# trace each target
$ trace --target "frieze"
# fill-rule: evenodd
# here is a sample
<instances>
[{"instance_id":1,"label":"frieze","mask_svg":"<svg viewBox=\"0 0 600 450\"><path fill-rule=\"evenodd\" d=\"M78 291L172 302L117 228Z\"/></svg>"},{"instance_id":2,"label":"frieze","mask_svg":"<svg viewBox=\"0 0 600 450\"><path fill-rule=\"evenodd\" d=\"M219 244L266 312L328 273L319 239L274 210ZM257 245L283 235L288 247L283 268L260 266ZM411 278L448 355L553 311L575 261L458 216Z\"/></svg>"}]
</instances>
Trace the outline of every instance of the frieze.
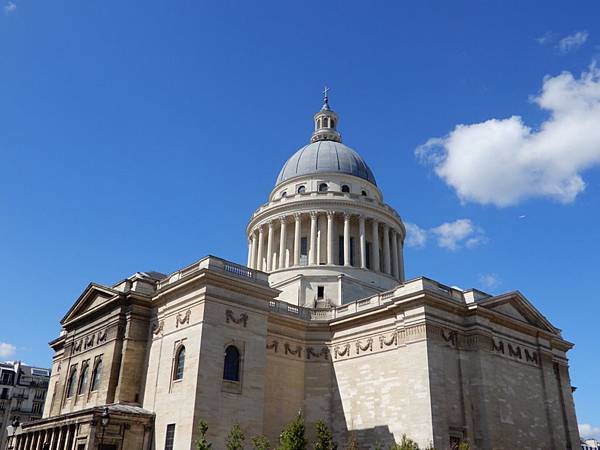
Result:
<instances>
[{"instance_id":1,"label":"frieze","mask_svg":"<svg viewBox=\"0 0 600 450\"><path fill-rule=\"evenodd\" d=\"M441 335L445 342L449 343L452 347L456 347L457 345L458 335L457 331L453 330L446 330L442 328L441 331Z\"/></svg>"},{"instance_id":2,"label":"frieze","mask_svg":"<svg viewBox=\"0 0 600 450\"><path fill-rule=\"evenodd\" d=\"M189 324L190 319L191 315L191 310L188 309L183 315L180 311L176 317L176 328L179 328L180 325Z\"/></svg>"},{"instance_id":3,"label":"frieze","mask_svg":"<svg viewBox=\"0 0 600 450\"><path fill-rule=\"evenodd\" d=\"M516 359L526 362L532 363L537 366L539 363L539 357L538 352L534 350L530 350L524 347L514 344L504 342L499 340L497 343L495 339L491 339L491 351L497 353Z\"/></svg>"},{"instance_id":4,"label":"frieze","mask_svg":"<svg viewBox=\"0 0 600 450\"><path fill-rule=\"evenodd\" d=\"M335 359L339 359L337 358L340 357L349 356L350 352L350 344L347 344L343 346L335 346L334 351Z\"/></svg>"},{"instance_id":5,"label":"frieze","mask_svg":"<svg viewBox=\"0 0 600 450\"><path fill-rule=\"evenodd\" d=\"M291 354L292 355L297 356L300 358L302 355L302 347L298 344L295 349L292 349L289 343L285 343L284 346L284 351L285 355Z\"/></svg>"},{"instance_id":6,"label":"frieze","mask_svg":"<svg viewBox=\"0 0 600 450\"><path fill-rule=\"evenodd\" d=\"M162 334L164 327L164 320L161 320L154 323L152 329L152 333L155 335Z\"/></svg>"},{"instance_id":7,"label":"frieze","mask_svg":"<svg viewBox=\"0 0 600 450\"><path fill-rule=\"evenodd\" d=\"M385 347L394 346L396 346L398 341L398 335L395 331L391 336L390 338L386 339L385 335L383 335L379 336L380 348L381 349Z\"/></svg>"},{"instance_id":8,"label":"frieze","mask_svg":"<svg viewBox=\"0 0 600 450\"><path fill-rule=\"evenodd\" d=\"M327 347L322 347L320 351L315 351L313 347L307 347L306 350L306 358L309 359L312 357L314 358L318 358L322 357L326 360L328 360L329 356L329 352Z\"/></svg>"},{"instance_id":9,"label":"frieze","mask_svg":"<svg viewBox=\"0 0 600 450\"><path fill-rule=\"evenodd\" d=\"M234 315L234 313L232 310L228 309L226 311L226 323L232 322L236 324L242 324L244 328L247 326L248 316L246 313L241 313L239 317L237 319Z\"/></svg>"},{"instance_id":10,"label":"frieze","mask_svg":"<svg viewBox=\"0 0 600 450\"><path fill-rule=\"evenodd\" d=\"M269 350L274 350L275 353L277 353L279 344L277 340L273 340L270 344L268 343L267 342L266 349Z\"/></svg>"},{"instance_id":11,"label":"frieze","mask_svg":"<svg viewBox=\"0 0 600 450\"><path fill-rule=\"evenodd\" d=\"M366 351L370 351L370 353L373 349L373 339L369 338L366 343L365 345L361 344L361 341L357 341L356 344L356 354L359 355L361 351L365 352Z\"/></svg>"},{"instance_id":12,"label":"frieze","mask_svg":"<svg viewBox=\"0 0 600 450\"><path fill-rule=\"evenodd\" d=\"M73 348L72 353L75 353L87 350L102 343L106 341L107 337L107 328L80 338L73 343Z\"/></svg>"}]
</instances>

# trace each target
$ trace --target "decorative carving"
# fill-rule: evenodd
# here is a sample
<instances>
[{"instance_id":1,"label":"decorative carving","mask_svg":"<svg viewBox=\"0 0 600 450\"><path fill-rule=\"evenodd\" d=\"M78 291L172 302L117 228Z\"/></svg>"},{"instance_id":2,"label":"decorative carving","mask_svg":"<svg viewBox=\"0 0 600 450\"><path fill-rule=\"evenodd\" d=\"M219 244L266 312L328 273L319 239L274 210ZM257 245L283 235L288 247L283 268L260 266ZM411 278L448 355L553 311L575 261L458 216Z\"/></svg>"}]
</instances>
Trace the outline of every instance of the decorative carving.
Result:
<instances>
[{"instance_id":1,"label":"decorative carving","mask_svg":"<svg viewBox=\"0 0 600 450\"><path fill-rule=\"evenodd\" d=\"M336 346L334 349L334 354L336 360L339 356L340 357L348 356L350 352L350 344L347 344L343 346Z\"/></svg>"},{"instance_id":2,"label":"decorative carving","mask_svg":"<svg viewBox=\"0 0 600 450\"><path fill-rule=\"evenodd\" d=\"M188 309L183 316L181 312L178 313L176 317L176 328L179 328L179 326L185 324L189 324L189 322L191 314L191 310Z\"/></svg>"},{"instance_id":3,"label":"decorative carving","mask_svg":"<svg viewBox=\"0 0 600 450\"><path fill-rule=\"evenodd\" d=\"M457 343L458 334L457 331L451 330L446 331L442 327L441 331L441 335L444 340L449 343L450 343L451 346L456 347Z\"/></svg>"},{"instance_id":4,"label":"decorative carving","mask_svg":"<svg viewBox=\"0 0 600 450\"><path fill-rule=\"evenodd\" d=\"M312 348L314 347L307 347L306 350L306 355L307 359L310 359L311 357L318 358L322 356L325 360L328 360L329 354L327 347L322 347L320 351L321 352L317 352Z\"/></svg>"},{"instance_id":5,"label":"decorative carving","mask_svg":"<svg viewBox=\"0 0 600 450\"><path fill-rule=\"evenodd\" d=\"M532 351L531 354L528 349L524 349L525 356L527 361L530 362L534 362L537 366L539 363L538 354L536 351Z\"/></svg>"},{"instance_id":6,"label":"decorative carving","mask_svg":"<svg viewBox=\"0 0 600 450\"><path fill-rule=\"evenodd\" d=\"M492 339L492 350L496 352L504 354L504 344L501 340L497 346L496 343L494 339Z\"/></svg>"},{"instance_id":7,"label":"decorative carving","mask_svg":"<svg viewBox=\"0 0 600 450\"><path fill-rule=\"evenodd\" d=\"M519 357L517 358L522 359L522 355L521 348L518 346L513 347L510 343L508 343L508 347L509 353L510 356Z\"/></svg>"},{"instance_id":8,"label":"decorative carving","mask_svg":"<svg viewBox=\"0 0 600 450\"><path fill-rule=\"evenodd\" d=\"M94 335L90 335L85 337L84 348L85 349L87 349L93 346L94 344Z\"/></svg>"},{"instance_id":9,"label":"decorative carving","mask_svg":"<svg viewBox=\"0 0 600 450\"><path fill-rule=\"evenodd\" d=\"M98 333L97 339L97 343L100 343L105 341L107 336L107 329L104 329Z\"/></svg>"},{"instance_id":10,"label":"decorative carving","mask_svg":"<svg viewBox=\"0 0 600 450\"><path fill-rule=\"evenodd\" d=\"M389 339L386 339L384 335L379 336L380 348L381 349L383 349L385 345L386 346L397 345L398 336L396 332L394 332Z\"/></svg>"},{"instance_id":11,"label":"decorative carving","mask_svg":"<svg viewBox=\"0 0 600 450\"><path fill-rule=\"evenodd\" d=\"M523 354L526 362L534 363L535 365L539 365L539 357L538 352L519 346L507 342L508 356L519 359L519 360L523 360ZM499 341L497 345L495 341L496 340L492 339L492 351L499 352L497 353L505 354L505 346L503 341Z\"/></svg>"},{"instance_id":12,"label":"decorative carving","mask_svg":"<svg viewBox=\"0 0 600 450\"><path fill-rule=\"evenodd\" d=\"M302 351L302 347L298 344L295 349L292 349L289 343L285 343L284 346L284 351L286 355L289 354L296 356L301 357Z\"/></svg>"},{"instance_id":13,"label":"decorative carving","mask_svg":"<svg viewBox=\"0 0 600 450\"><path fill-rule=\"evenodd\" d=\"M163 332L164 324L164 320L161 320L154 323L152 329L152 333L155 335L161 334Z\"/></svg>"},{"instance_id":14,"label":"decorative carving","mask_svg":"<svg viewBox=\"0 0 600 450\"><path fill-rule=\"evenodd\" d=\"M77 352L81 350L83 342L81 339L76 342L75 341L74 347L74 351Z\"/></svg>"},{"instance_id":15,"label":"decorative carving","mask_svg":"<svg viewBox=\"0 0 600 450\"><path fill-rule=\"evenodd\" d=\"M274 350L275 353L277 353L278 349L278 342L277 340L273 340L269 345L267 342L266 349L269 350Z\"/></svg>"},{"instance_id":16,"label":"decorative carving","mask_svg":"<svg viewBox=\"0 0 600 450\"><path fill-rule=\"evenodd\" d=\"M373 347L373 338L369 338L366 344L365 345L361 345L361 341L357 341L356 344L356 352L358 355L362 351L372 351Z\"/></svg>"},{"instance_id":17,"label":"decorative carving","mask_svg":"<svg viewBox=\"0 0 600 450\"><path fill-rule=\"evenodd\" d=\"M240 318L235 318L234 313L232 310L228 309L227 311L226 309L226 323L232 322L236 324L242 324L244 328L245 327L247 326L248 316L246 313L241 313L239 317Z\"/></svg>"}]
</instances>

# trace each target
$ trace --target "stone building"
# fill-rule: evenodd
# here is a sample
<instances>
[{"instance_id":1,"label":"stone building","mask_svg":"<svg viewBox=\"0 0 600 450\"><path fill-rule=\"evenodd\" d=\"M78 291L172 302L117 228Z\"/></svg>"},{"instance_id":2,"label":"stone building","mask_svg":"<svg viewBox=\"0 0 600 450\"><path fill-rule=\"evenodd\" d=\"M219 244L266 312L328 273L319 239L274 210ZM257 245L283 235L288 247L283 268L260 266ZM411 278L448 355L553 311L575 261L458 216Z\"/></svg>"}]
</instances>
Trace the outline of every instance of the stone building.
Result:
<instances>
[{"instance_id":1,"label":"stone building","mask_svg":"<svg viewBox=\"0 0 600 450\"><path fill-rule=\"evenodd\" d=\"M111 287L90 283L61 321L62 334L50 343L55 352L48 400L42 419L23 426L16 449L65 449L190 450L197 435L197 424L202 418L209 423L208 438L221 450L228 430L237 421L248 436L264 434L276 445L281 429L302 409L309 427L320 418L327 421L340 444L352 433L365 450L377 441L390 444L404 433L424 446L432 444L438 449L454 448L462 440L475 449L577 449L580 444L569 376L567 352L573 345L518 291L492 296L477 290L462 291L423 277L405 280L403 253L405 229L399 214L385 202L371 169L355 151L343 144L337 128L339 119L326 100L314 118L315 128L310 141L286 162L266 203L257 209L247 225L248 257L246 267L210 255L174 273L139 272Z\"/></svg>"},{"instance_id":2,"label":"stone building","mask_svg":"<svg viewBox=\"0 0 600 450\"><path fill-rule=\"evenodd\" d=\"M50 375L50 369L33 367L18 361L10 362L0 362L0 449L5 448L8 439L7 427L11 425L15 420L20 423L41 419Z\"/></svg>"}]
</instances>

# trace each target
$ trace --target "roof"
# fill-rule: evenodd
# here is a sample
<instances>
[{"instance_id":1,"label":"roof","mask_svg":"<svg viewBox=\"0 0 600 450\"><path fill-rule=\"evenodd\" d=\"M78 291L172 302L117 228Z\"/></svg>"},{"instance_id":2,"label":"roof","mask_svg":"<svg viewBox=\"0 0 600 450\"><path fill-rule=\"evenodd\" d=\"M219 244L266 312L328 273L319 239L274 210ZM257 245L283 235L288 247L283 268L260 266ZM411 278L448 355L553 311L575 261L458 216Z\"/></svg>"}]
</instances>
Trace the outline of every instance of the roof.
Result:
<instances>
[{"instance_id":1,"label":"roof","mask_svg":"<svg viewBox=\"0 0 600 450\"><path fill-rule=\"evenodd\" d=\"M295 154L290 157L281 170L277 179L276 185L298 176L308 175L318 173L338 173L352 175L366 180L375 185L376 183L375 178L371 170L361 156L354 150L340 142L330 141L325 140L315 142L307 145L298 150Z\"/></svg>"}]
</instances>

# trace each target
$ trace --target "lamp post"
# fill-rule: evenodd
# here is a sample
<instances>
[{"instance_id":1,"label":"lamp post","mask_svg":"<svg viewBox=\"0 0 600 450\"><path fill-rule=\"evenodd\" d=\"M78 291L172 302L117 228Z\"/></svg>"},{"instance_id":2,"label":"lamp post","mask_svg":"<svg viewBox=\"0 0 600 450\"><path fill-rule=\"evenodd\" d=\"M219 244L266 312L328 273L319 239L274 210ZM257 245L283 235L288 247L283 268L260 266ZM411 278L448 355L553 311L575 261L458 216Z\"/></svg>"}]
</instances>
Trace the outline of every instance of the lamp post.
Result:
<instances>
[{"instance_id":1,"label":"lamp post","mask_svg":"<svg viewBox=\"0 0 600 450\"><path fill-rule=\"evenodd\" d=\"M11 450L14 449L14 437L18 428L20 425L18 418L14 418L10 426L7 427L8 443L7 450Z\"/></svg>"},{"instance_id":2,"label":"lamp post","mask_svg":"<svg viewBox=\"0 0 600 450\"><path fill-rule=\"evenodd\" d=\"M104 435L106 427L109 424L110 418L108 407L104 407L102 414L101 413L100 419L102 430L100 444L99 449L102 450L103 446Z\"/></svg>"}]
</instances>

